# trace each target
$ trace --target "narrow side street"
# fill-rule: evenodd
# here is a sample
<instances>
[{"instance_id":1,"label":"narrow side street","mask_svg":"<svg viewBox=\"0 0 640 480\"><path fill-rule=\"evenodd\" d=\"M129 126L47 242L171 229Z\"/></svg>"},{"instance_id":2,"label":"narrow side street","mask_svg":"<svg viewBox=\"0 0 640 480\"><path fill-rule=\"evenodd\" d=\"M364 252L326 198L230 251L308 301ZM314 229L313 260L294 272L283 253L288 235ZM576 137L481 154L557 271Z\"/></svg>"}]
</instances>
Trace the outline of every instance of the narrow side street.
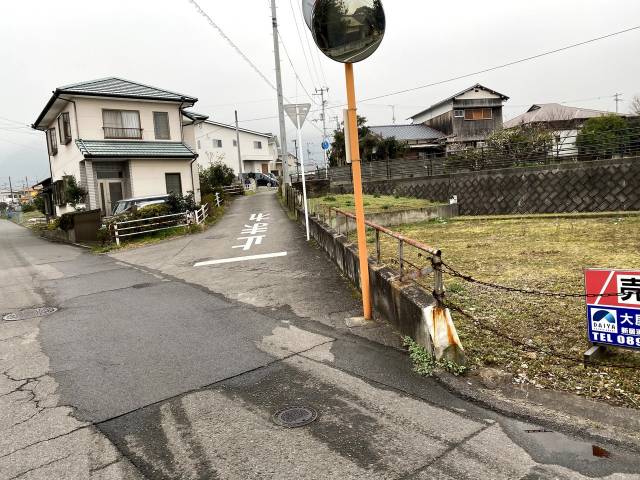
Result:
<instances>
[{"instance_id":1,"label":"narrow side street","mask_svg":"<svg viewBox=\"0 0 640 480\"><path fill-rule=\"evenodd\" d=\"M32 236L28 230L0 220L0 279L13 293L1 297L0 312L7 313L30 307L53 306L60 310L43 318L0 322L0 429L0 479L100 478L197 479L405 478L428 479L640 478L638 456L604 444L612 458L594 457L593 442L498 415L454 396L436 382L413 374L407 354L350 332L343 319L359 312L359 299L320 251L305 243L303 231L286 217L272 192L238 199L220 223L202 234L109 256L97 256L75 247L52 244ZM307 406L318 412L318 420L299 429L286 429L271 421L276 411L289 406ZM250 234L242 233L260 213L264 239L247 249L239 248ZM286 252L283 256L227 263L217 261ZM387 338L385 327L375 327L365 332L370 338Z\"/></svg>"}]
</instances>

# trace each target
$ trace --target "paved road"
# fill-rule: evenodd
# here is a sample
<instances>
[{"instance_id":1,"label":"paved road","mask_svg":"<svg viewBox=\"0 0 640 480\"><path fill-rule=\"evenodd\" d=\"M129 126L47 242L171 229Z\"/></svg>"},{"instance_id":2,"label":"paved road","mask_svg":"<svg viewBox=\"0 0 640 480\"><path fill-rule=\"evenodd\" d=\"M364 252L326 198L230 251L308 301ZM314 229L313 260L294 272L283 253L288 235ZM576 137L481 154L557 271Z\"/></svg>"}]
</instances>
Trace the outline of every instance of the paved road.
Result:
<instances>
[{"instance_id":1,"label":"paved road","mask_svg":"<svg viewBox=\"0 0 640 480\"><path fill-rule=\"evenodd\" d=\"M114 258L92 255L75 248L49 244L6 222L0 222L0 279L20 293L0 299L0 311L50 303L61 308L32 327L30 321L0 323L0 371L19 384L21 378L31 378L30 365L46 374L50 403L60 410L74 425L63 427L75 434L89 433L101 447L86 454L89 472L112 472L111 478L190 479L237 478L415 478L419 479L482 478L640 478L638 457L601 444L614 454L609 460L592 456L592 442L554 432L525 433L542 428L506 418L454 397L433 381L413 375L405 353L356 336L344 326L344 317L358 311L358 300L322 254L304 242L303 232L286 218L272 195L262 194L237 200L221 223L202 235L119 254ZM22 472L14 464L30 461L30 478L95 478L49 471L77 457L65 442L71 435L34 435L50 411L38 412L16 431L0 420L0 478L13 478ZM270 418L279 408L305 404L318 410L320 419L305 428L290 430L276 426ZM270 213L266 234L255 250L233 249L252 214ZM194 267L195 263L287 251L287 257ZM18 412L22 391L15 389L1 399ZM53 450L70 449L66 458L55 459ZM46 454L35 449L49 445L47 460L34 460ZM372 336L385 336L381 327L365 332Z\"/></svg>"}]
</instances>

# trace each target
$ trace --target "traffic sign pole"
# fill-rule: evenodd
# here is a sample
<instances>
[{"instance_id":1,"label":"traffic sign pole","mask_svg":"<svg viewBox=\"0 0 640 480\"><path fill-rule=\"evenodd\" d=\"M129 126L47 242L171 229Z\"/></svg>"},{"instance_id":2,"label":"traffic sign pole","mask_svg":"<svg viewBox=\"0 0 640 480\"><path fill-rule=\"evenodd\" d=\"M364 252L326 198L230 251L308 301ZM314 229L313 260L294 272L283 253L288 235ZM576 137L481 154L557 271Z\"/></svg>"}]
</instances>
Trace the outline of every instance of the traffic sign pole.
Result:
<instances>
[{"instance_id":1,"label":"traffic sign pole","mask_svg":"<svg viewBox=\"0 0 640 480\"><path fill-rule=\"evenodd\" d=\"M298 143L299 157L301 166L302 178L303 193L304 209L305 217L306 235L307 241L310 241L310 233L309 224L308 207L307 196L306 181L302 142L301 123L299 107L296 105L297 132L298 138Z\"/></svg>"},{"instance_id":2,"label":"traffic sign pole","mask_svg":"<svg viewBox=\"0 0 640 480\"><path fill-rule=\"evenodd\" d=\"M363 199L360 156L357 123L357 113L353 64L347 62L345 66L346 82L348 105L348 124L352 165L353 183L356 217L358 244L358 248L360 271L360 278L364 315L366 320L372 320L372 311L369 274L368 252L366 238L366 230Z\"/></svg>"}]
</instances>

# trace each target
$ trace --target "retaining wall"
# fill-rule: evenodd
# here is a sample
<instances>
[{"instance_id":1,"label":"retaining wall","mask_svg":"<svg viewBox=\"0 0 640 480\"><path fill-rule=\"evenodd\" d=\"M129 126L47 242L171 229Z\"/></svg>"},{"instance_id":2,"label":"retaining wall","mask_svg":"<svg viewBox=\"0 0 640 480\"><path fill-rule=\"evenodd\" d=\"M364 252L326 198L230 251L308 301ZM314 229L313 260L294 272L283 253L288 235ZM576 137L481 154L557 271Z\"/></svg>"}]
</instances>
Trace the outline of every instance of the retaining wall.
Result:
<instances>
[{"instance_id":1,"label":"retaining wall","mask_svg":"<svg viewBox=\"0 0 640 480\"><path fill-rule=\"evenodd\" d=\"M423 290L413 285L403 285L396 281L397 274L389 268L377 266L373 260L369 259L370 284L373 302L373 307L376 318L380 318L391 323L401 334L409 336L429 350L433 351L433 345L426 326L423 312L425 308L435 303L434 298ZM310 232L315 241L319 244L344 275L360 289L360 270L357 246L348 241L346 237L320 223L318 219L310 217ZM304 222L304 214L299 211L298 219Z\"/></svg>"},{"instance_id":2,"label":"retaining wall","mask_svg":"<svg viewBox=\"0 0 640 480\"><path fill-rule=\"evenodd\" d=\"M362 187L367 194L395 194L426 199L437 202L447 202L453 195L457 196L461 215L477 215L543 213L599 212L608 211L631 211L640 210L640 157L623 159L561 164L549 166L514 168L399 179L367 180ZM331 183L332 193L351 193L353 186L349 183Z\"/></svg>"}]
</instances>

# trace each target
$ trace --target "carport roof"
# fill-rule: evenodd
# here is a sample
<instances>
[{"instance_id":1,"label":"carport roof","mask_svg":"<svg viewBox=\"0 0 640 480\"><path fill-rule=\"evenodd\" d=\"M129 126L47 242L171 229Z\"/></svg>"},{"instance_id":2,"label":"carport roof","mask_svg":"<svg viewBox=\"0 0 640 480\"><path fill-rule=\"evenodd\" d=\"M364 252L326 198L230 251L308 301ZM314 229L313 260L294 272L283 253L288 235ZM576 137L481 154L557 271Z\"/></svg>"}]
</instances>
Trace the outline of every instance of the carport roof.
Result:
<instances>
[{"instance_id":1,"label":"carport roof","mask_svg":"<svg viewBox=\"0 0 640 480\"><path fill-rule=\"evenodd\" d=\"M76 144L85 158L180 158L191 159L199 157L188 146L180 142L117 141L100 141L84 140L78 139Z\"/></svg>"}]
</instances>

